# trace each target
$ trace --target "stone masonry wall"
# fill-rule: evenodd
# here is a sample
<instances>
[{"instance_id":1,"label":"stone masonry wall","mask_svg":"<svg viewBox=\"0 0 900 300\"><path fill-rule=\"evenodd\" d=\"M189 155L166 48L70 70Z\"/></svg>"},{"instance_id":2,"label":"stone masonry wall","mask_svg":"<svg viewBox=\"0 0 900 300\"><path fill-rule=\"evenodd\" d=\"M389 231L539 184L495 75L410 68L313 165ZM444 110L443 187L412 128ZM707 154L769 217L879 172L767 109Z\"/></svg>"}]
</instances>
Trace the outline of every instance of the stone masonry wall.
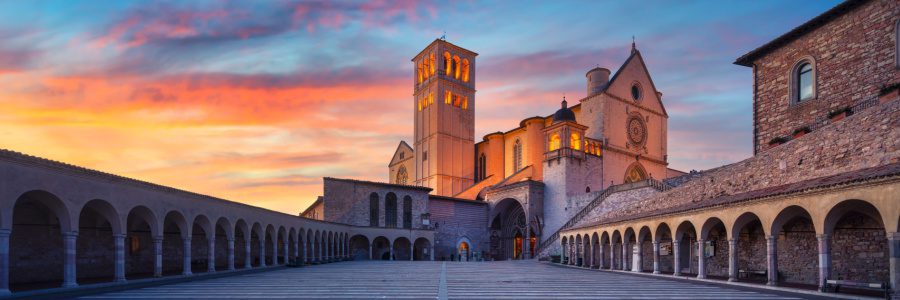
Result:
<instances>
[{"instance_id":1,"label":"stone masonry wall","mask_svg":"<svg viewBox=\"0 0 900 300\"><path fill-rule=\"evenodd\" d=\"M323 185L325 209L324 220L357 226L370 226L370 194L374 192L379 195L379 227L385 227L385 207L386 195L392 191L397 197L397 228L403 228L403 198L409 195L412 199L412 228L418 228L421 224L421 214L428 212L428 190L420 188L359 181L326 178Z\"/></svg>"},{"instance_id":2,"label":"stone masonry wall","mask_svg":"<svg viewBox=\"0 0 900 300\"><path fill-rule=\"evenodd\" d=\"M894 27L900 13L900 2L892 0L876 0L857 8L851 12L843 15L756 60L756 108L756 143L758 152L762 152L772 138L791 134L795 129L813 122L818 117L825 117L830 110L851 105L857 101L876 96L882 86L900 81L900 74L895 66L895 56ZM817 93L814 99L791 105L789 101L791 73L796 64L804 58L812 58L815 67L814 80Z\"/></svg>"},{"instance_id":3,"label":"stone masonry wall","mask_svg":"<svg viewBox=\"0 0 900 300\"><path fill-rule=\"evenodd\" d=\"M471 242L470 251L479 253L487 250L488 243L487 220L488 209L485 202L467 202L455 200L448 200L432 197L429 204L431 211L431 220L435 227L434 256L436 260L449 260L452 254L456 253L456 244L462 238L466 238Z\"/></svg>"}]
</instances>

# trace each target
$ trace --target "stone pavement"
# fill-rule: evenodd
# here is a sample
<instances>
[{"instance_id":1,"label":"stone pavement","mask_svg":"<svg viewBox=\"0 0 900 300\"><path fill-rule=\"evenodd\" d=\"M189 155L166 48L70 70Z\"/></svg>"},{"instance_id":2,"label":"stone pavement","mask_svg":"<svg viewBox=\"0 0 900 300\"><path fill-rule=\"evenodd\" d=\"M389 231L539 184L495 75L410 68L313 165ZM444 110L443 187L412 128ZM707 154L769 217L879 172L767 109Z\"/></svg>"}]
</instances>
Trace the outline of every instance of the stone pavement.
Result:
<instances>
[{"instance_id":1,"label":"stone pavement","mask_svg":"<svg viewBox=\"0 0 900 300\"><path fill-rule=\"evenodd\" d=\"M707 284L660 279L649 277L562 267L531 261L477 262L371 261L337 263L204 280L88 296L83 298L131 299L240 298L316 298L455 299L658 299L795 299L810 298L809 295L779 294L775 291L744 289Z\"/></svg>"}]
</instances>

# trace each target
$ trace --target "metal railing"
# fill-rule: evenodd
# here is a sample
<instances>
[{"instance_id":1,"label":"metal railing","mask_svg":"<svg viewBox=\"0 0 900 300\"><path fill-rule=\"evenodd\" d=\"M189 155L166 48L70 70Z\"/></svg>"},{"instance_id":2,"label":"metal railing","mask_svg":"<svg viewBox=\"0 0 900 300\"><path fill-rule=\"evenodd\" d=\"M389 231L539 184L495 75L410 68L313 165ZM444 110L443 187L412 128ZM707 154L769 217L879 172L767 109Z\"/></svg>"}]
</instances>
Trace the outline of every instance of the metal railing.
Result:
<instances>
[{"instance_id":1,"label":"metal railing","mask_svg":"<svg viewBox=\"0 0 900 300\"><path fill-rule=\"evenodd\" d=\"M534 253L539 253L547 247L558 240L560 232L570 228L579 222L611 195L615 193L638 188L651 187L661 192L665 192L673 188L660 180L648 179L641 181L617 185L612 186L603 191L595 198L571 218L547 239L539 244Z\"/></svg>"}]
</instances>

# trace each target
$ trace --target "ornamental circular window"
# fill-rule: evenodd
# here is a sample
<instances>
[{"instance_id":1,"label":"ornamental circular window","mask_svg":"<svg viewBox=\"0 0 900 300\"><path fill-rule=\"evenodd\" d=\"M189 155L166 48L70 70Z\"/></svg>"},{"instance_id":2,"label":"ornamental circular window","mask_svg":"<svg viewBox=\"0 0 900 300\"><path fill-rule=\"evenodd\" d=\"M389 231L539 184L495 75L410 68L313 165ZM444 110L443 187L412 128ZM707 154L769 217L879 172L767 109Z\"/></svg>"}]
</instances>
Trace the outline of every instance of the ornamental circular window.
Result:
<instances>
[{"instance_id":1,"label":"ornamental circular window","mask_svg":"<svg viewBox=\"0 0 900 300\"><path fill-rule=\"evenodd\" d=\"M631 93L633 100L637 101L637 100L641 99L642 93L642 91L640 86L638 83L634 83L631 88Z\"/></svg>"},{"instance_id":2,"label":"ornamental circular window","mask_svg":"<svg viewBox=\"0 0 900 300\"><path fill-rule=\"evenodd\" d=\"M628 137L630 142L636 145L642 145L646 142L647 134L646 126L643 120L640 116L631 116L628 120L627 129Z\"/></svg>"}]
</instances>

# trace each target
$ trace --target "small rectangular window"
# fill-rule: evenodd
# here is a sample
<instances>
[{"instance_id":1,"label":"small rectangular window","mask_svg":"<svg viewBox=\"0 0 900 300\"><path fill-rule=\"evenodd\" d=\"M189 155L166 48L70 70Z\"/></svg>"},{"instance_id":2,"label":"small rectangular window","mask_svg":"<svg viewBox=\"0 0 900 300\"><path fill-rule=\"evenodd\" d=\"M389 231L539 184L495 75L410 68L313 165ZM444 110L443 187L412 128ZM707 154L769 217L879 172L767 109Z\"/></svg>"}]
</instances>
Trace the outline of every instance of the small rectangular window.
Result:
<instances>
[{"instance_id":1,"label":"small rectangular window","mask_svg":"<svg viewBox=\"0 0 900 300\"><path fill-rule=\"evenodd\" d=\"M428 159L427 153L428 155L427 151L423 151L422 160L424 161Z\"/></svg>"}]
</instances>

